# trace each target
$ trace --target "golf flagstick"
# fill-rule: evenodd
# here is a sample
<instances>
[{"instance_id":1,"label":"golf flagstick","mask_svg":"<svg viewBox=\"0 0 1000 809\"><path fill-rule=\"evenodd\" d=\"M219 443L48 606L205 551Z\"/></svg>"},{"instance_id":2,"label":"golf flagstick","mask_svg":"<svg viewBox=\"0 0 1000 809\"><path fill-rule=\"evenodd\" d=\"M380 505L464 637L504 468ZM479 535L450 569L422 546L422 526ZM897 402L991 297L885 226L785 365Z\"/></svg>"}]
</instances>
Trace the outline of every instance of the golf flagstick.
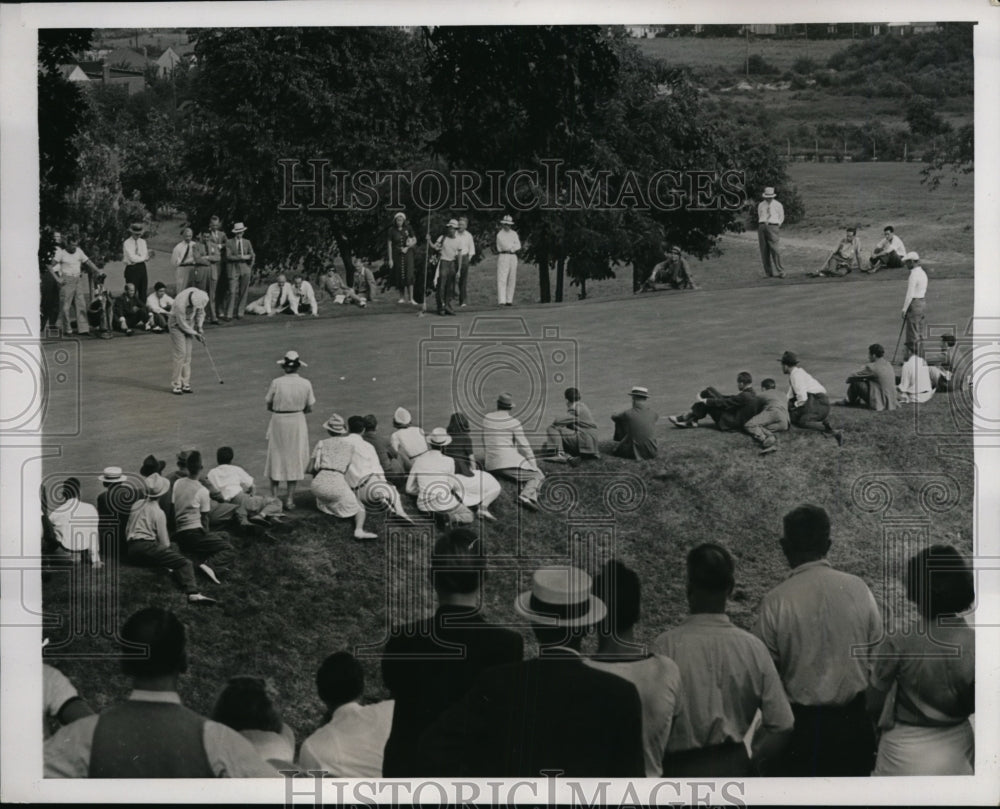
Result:
<instances>
[{"instance_id":1,"label":"golf flagstick","mask_svg":"<svg viewBox=\"0 0 1000 809\"><path fill-rule=\"evenodd\" d=\"M418 314L418 317L424 317L426 314L426 299L427 295L426 286L426 278L429 261L430 245L430 207L427 210L427 225L425 243L426 241L425 252L425 264L423 269L422 286L422 301L421 310Z\"/></svg>"}]
</instances>

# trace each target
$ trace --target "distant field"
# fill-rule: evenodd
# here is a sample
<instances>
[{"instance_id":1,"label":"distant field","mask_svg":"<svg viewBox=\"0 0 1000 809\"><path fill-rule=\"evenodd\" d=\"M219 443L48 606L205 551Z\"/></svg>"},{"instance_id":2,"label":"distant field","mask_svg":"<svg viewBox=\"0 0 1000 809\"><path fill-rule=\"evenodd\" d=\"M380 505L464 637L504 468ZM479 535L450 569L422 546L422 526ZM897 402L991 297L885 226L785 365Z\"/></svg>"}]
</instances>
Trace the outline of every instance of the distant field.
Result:
<instances>
[{"instance_id":1,"label":"distant field","mask_svg":"<svg viewBox=\"0 0 1000 809\"><path fill-rule=\"evenodd\" d=\"M695 69L722 67L735 70L746 57L747 50L746 40L741 37L698 38L694 37L650 38L633 40L646 55L663 60L673 65L690 67ZM757 54L783 71L790 69L795 60L802 57L808 57L823 67L831 55L847 47L858 40L844 40L766 39L752 37L750 41L750 55Z\"/></svg>"}]
</instances>

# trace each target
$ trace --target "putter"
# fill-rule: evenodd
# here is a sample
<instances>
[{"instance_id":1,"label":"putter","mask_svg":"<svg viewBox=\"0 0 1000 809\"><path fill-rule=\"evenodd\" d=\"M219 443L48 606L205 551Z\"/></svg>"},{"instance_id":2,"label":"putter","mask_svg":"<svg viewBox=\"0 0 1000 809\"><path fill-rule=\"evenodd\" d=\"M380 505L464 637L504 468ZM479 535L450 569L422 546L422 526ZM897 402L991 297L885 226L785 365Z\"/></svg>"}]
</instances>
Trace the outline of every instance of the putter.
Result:
<instances>
[{"instance_id":1,"label":"putter","mask_svg":"<svg viewBox=\"0 0 1000 809\"><path fill-rule=\"evenodd\" d=\"M211 353L207 345L207 342L202 339L202 343L204 346L211 365L214 372L218 380L220 385L225 384L219 373Z\"/></svg>"}]
</instances>

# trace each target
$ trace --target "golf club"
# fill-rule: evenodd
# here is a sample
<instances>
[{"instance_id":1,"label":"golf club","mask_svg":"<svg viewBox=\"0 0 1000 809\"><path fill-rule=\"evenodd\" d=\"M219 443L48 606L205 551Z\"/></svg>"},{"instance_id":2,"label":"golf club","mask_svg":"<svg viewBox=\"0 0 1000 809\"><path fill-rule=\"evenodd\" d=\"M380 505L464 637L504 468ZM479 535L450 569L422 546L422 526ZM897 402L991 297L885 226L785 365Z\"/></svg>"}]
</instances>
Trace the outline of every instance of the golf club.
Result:
<instances>
[{"instance_id":1,"label":"golf club","mask_svg":"<svg viewBox=\"0 0 1000 809\"><path fill-rule=\"evenodd\" d=\"M891 364L895 365L896 363L897 355L903 333L906 325L906 320L904 316L901 326L895 349L893 355L892 362Z\"/></svg>"},{"instance_id":2,"label":"golf club","mask_svg":"<svg viewBox=\"0 0 1000 809\"><path fill-rule=\"evenodd\" d=\"M213 370L218 380L220 385L225 384L219 373L211 353L209 349L206 341L202 337L202 343L205 348L208 357Z\"/></svg>"}]
</instances>

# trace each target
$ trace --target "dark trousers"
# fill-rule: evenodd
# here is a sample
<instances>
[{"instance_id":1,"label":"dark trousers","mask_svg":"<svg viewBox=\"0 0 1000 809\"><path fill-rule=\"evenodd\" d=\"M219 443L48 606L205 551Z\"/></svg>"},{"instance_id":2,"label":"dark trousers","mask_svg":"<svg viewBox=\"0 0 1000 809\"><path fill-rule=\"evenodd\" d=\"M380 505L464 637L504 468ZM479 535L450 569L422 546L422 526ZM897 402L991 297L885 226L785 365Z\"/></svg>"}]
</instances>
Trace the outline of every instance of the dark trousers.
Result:
<instances>
[{"instance_id":1,"label":"dark trousers","mask_svg":"<svg viewBox=\"0 0 1000 809\"><path fill-rule=\"evenodd\" d=\"M138 566L163 568L169 570L177 582L186 593L190 594L200 592L195 580L194 568L191 560L182 554L175 544L165 547L153 540L130 540L128 544L128 561L132 564Z\"/></svg>"},{"instance_id":2,"label":"dark trousers","mask_svg":"<svg viewBox=\"0 0 1000 809\"><path fill-rule=\"evenodd\" d=\"M714 421L718 423L721 413L723 412L721 408L707 405L706 403L699 400L693 404L690 409L691 414L695 420L700 420L710 415ZM721 398L722 394L717 391L714 387L710 387L702 391L701 395L707 398Z\"/></svg>"},{"instance_id":3,"label":"dark trousers","mask_svg":"<svg viewBox=\"0 0 1000 809\"><path fill-rule=\"evenodd\" d=\"M765 273L768 277L784 275L784 269L781 263L779 225L758 224L758 238L760 252Z\"/></svg>"},{"instance_id":4,"label":"dark trousers","mask_svg":"<svg viewBox=\"0 0 1000 809\"><path fill-rule=\"evenodd\" d=\"M456 271L455 261L440 260L438 283L436 291L437 312L452 311L452 301L455 295Z\"/></svg>"},{"instance_id":5,"label":"dark trousers","mask_svg":"<svg viewBox=\"0 0 1000 809\"><path fill-rule=\"evenodd\" d=\"M745 745L741 742L732 742L675 753L666 753L663 760L663 778L740 778L749 776L754 774Z\"/></svg>"},{"instance_id":6,"label":"dark trousers","mask_svg":"<svg viewBox=\"0 0 1000 809\"><path fill-rule=\"evenodd\" d=\"M41 328L43 332L47 326L54 328L58 327L60 307L59 298L60 294L59 283L50 271L44 271L41 276L41 297L40 302Z\"/></svg>"},{"instance_id":7,"label":"dark trousers","mask_svg":"<svg viewBox=\"0 0 1000 809\"><path fill-rule=\"evenodd\" d=\"M790 423L801 428L824 432L828 432L832 430L827 417L830 411L829 400L827 394L808 394L806 403L800 407L789 408Z\"/></svg>"},{"instance_id":8,"label":"dark trousers","mask_svg":"<svg viewBox=\"0 0 1000 809\"><path fill-rule=\"evenodd\" d=\"M130 283L134 285L136 290L136 295L139 301L145 302L147 297L147 289L148 283L147 268L145 262L139 262L125 267L124 274L124 279L126 283Z\"/></svg>"},{"instance_id":9,"label":"dark trousers","mask_svg":"<svg viewBox=\"0 0 1000 809\"><path fill-rule=\"evenodd\" d=\"M880 267L897 269L902 267L902 260L898 253L892 252L880 254L879 256L872 256L870 260L872 267Z\"/></svg>"},{"instance_id":10,"label":"dark trousers","mask_svg":"<svg viewBox=\"0 0 1000 809\"><path fill-rule=\"evenodd\" d=\"M767 773L776 777L868 777L874 768L877 746L874 728L865 708L864 693L859 693L851 702L842 706L813 706L791 705L795 720L793 735L783 754L774 763L776 771Z\"/></svg>"},{"instance_id":11,"label":"dark trousers","mask_svg":"<svg viewBox=\"0 0 1000 809\"><path fill-rule=\"evenodd\" d=\"M199 528L176 532L173 538L180 550L196 564L201 564L211 559L213 567L226 568L231 564L235 555L233 547L225 533L206 533L203 529Z\"/></svg>"},{"instance_id":12,"label":"dark trousers","mask_svg":"<svg viewBox=\"0 0 1000 809\"><path fill-rule=\"evenodd\" d=\"M459 304L465 306L467 297L467 282L470 265L470 258L464 255L459 266L457 280Z\"/></svg>"},{"instance_id":13,"label":"dark trousers","mask_svg":"<svg viewBox=\"0 0 1000 809\"><path fill-rule=\"evenodd\" d=\"M848 402L852 405L860 405L866 407L870 407L870 390L871 382L865 379L852 379L848 385L847 396Z\"/></svg>"}]
</instances>

